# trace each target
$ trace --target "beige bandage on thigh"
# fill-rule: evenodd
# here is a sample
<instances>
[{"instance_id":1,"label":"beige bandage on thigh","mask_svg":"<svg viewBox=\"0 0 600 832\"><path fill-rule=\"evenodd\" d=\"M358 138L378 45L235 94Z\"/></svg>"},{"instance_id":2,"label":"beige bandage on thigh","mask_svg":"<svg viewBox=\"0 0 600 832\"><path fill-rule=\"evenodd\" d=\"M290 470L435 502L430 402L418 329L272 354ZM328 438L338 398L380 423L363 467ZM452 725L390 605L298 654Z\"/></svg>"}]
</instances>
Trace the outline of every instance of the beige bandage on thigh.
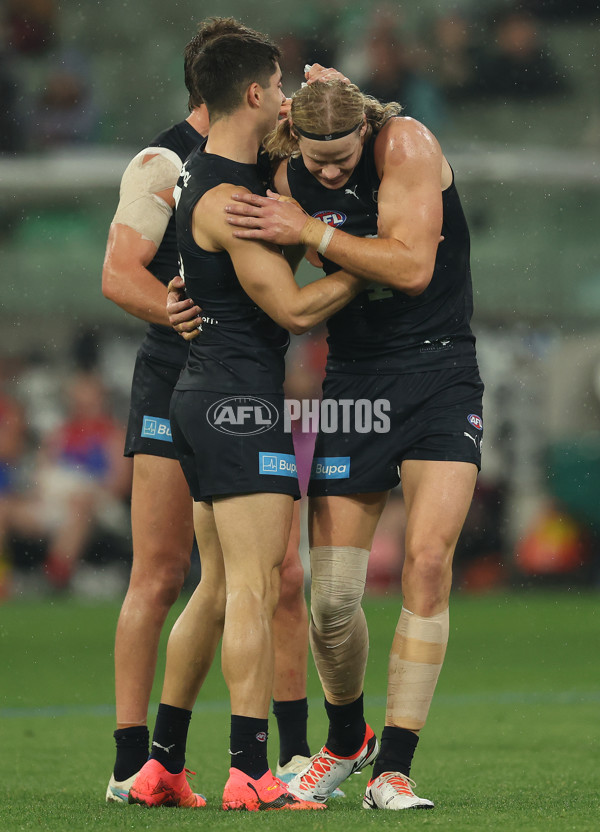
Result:
<instances>
[{"instance_id":1,"label":"beige bandage on thigh","mask_svg":"<svg viewBox=\"0 0 600 832\"><path fill-rule=\"evenodd\" d=\"M347 704L356 700L362 691L369 646L367 624L361 605L365 586L369 551L360 548L324 546L311 548L311 609L310 642L316 665L326 698L330 703L338 705Z\"/></svg>"},{"instance_id":2,"label":"beige bandage on thigh","mask_svg":"<svg viewBox=\"0 0 600 832\"><path fill-rule=\"evenodd\" d=\"M448 609L432 617L420 617L403 608L397 626L390 656L388 675L388 690L386 714L386 725L417 731L424 726L445 655L449 632L449 613Z\"/></svg>"},{"instance_id":3,"label":"beige bandage on thigh","mask_svg":"<svg viewBox=\"0 0 600 832\"><path fill-rule=\"evenodd\" d=\"M156 194L175 187L181 170L181 161L175 152L163 147L149 147L137 154L125 170L121 181L119 202L113 222L125 225L140 233L143 237L154 242L157 247L160 245L172 212L171 206Z\"/></svg>"}]
</instances>

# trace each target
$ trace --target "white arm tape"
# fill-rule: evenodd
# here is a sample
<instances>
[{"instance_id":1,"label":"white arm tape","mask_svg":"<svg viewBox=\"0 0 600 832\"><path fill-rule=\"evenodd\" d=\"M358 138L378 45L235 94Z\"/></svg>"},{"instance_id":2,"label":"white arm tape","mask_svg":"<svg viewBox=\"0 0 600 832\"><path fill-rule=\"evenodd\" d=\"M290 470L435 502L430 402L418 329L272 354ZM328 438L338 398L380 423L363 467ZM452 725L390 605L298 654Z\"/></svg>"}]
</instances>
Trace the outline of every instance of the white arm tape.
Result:
<instances>
[{"instance_id":1,"label":"white arm tape","mask_svg":"<svg viewBox=\"0 0 600 832\"><path fill-rule=\"evenodd\" d=\"M335 229L332 225L327 225L320 243L317 249L317 252L322 255L324 255L334 233Z\"/></svg>"},{"instance_id":2,"label":"white arm tape","mask_svg":"<svg viewBox=\"0 0 600 832\"><path fill-rule=\"evenodd\" d=\"M152 241L157 247L160 245L172 212L171 206L156 194L165 190L174 188L178 179L182 163L177 154L169 149L160 147L149 147L141 151L132 160L124 172L121 182L119 204L112 222L125 225L140 233L142 237Z\"/></svg>"}]
</instances>

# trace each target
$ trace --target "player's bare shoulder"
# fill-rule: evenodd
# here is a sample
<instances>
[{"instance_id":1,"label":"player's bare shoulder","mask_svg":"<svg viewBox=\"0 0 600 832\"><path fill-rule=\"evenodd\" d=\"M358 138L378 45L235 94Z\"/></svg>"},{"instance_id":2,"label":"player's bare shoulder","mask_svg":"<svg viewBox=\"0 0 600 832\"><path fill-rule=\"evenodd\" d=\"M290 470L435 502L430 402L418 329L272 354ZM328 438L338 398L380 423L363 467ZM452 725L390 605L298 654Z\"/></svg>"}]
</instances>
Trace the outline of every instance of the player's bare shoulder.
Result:
<instances>
[{"instance_id":1,"label":"player's bare shoulder","mask_svg":"<svg viewBox=\"0 0 600 832\"><path fill-rule=\"evenodd\" d=\"M225 205L231 203L233 194L244 193L251 193L247 187L230 183L223 182L208 190L200 197L194 209L195 213L218 213L218 219L225 223Z\"/></svg>"},{"instance_id":2,"label":"player's bare shoulder","mask_svg":"<svg viewBox=\"0 0 600 832\"><path fill-rule=\"evenodd\" d=\"M248 188L230 183L220 183L204 193L193 208L193 235L196 242L203 248L214 251L230 249L235 240L232 235L230 226L226 220L225 206L232 202L232 194L250 193Z\"/></svg>"},{"instance_id":3,"label":"player's bare shoulder","mask_svg":"<svg viewBox=\"0 0 600 832\"><path fill-rule=\"evenodd\" d=\"M413 118L402 116L396 116L388 120L380 130L375 141L375 159L377 167L381 174L386 168L402 166L411 162L442 160L442 151L436 138L425 125Z\"/></svg>"}]
</instances>

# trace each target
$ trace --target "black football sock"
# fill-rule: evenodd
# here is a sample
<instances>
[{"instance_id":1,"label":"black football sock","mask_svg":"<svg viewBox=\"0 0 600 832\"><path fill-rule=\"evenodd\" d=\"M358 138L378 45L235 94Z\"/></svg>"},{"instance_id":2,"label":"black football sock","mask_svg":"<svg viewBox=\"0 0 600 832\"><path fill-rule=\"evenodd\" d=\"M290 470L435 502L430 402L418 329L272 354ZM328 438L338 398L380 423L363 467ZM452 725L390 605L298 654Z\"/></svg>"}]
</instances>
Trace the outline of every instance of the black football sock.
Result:
<instances>
[{"instance_id":1,"label":"black football sock","mask_svg":"<svg viewBox=\"0 0 600 832\"><path fill-rule=\"evenodd\" d=\"M144 725L115 730L113 735L116 743L116 759L113 774L116 781L122 782L138 772L148 759L149 733L148 727Z\"/></svg>"},{"instance_id":2,"label":"black football sock","mask_svg":"<svg viewBox=\"0 0 600 832\"><path fill-rule=\"evenodd\" d=\"M240 770L253 779L258 779L269 770L267 755L268 719L262 719L232 715L231 720L230 743L231 766Z\"/></svg>"},{"instance_id":3,"label":"black football sock","mask_svg":"<svg viewBox=\"0 0 600 832\"><path fill-rule=\"evenodd\" d=\"M413 756L420 737L412 731L396 727L386 726L382 731L380 750L373 767L373 779L385 772L399 772L408 777L410 773Z\"/></svg>"},{"instance_id":4,"label":"black football sock","mask_svg":"<svg viewBox=\"0 0 600 832\"><path fill-rule=\"evenodd\" d=\"M273 701L273 712L277 720L279 736L279 765L284 766L296 755L310 758L310 752L307 740L308 703L306 698L297 700L281 701Z\"/></svg>"},{"instance_id":5,"label":"black football sock","mask_svg":"<svg viewBox=\"0 0 600 832\"><path fill-rule=\"evenodd\" d=\"M169 772L174 774L182 771L185 765L185 756L188 731L192 713L190 710L183 709L160 703L158 710L151 749L150 757L161 763Z\"/></svg>"},{"instance_id":6,"label":"black football sock","mask_svg":"<svg viewBox=\"0 0 600 832\"><path fill-rule=\"evenodd\" d=\"M363 693L359 698L350 704L340 706L331 704L325 699L325 708L329 718L329 731L326 744L327 749L337 756L346 757L354 755L360 748L364 741L366 728L364 716Z\"/></svg>"}]
</instances>

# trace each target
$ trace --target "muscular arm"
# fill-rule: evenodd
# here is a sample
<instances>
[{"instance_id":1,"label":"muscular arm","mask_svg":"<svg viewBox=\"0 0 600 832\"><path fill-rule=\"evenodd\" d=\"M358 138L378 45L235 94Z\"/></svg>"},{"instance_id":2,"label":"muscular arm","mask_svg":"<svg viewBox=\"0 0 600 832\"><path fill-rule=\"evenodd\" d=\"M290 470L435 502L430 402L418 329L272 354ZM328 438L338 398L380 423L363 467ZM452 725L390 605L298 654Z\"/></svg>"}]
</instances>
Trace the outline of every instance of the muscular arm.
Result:
<instances>
[{"instance_id":1,"label":"muscular arm","mask_svg":"<svg viewBox=\"0 0 600 832\"><path fill-rule=\"evenodd\" d=\"M437 141L423 125L411 119L395 119L383 128L376 141L375 159L381 179L378 198L379 217L377 238L359 238L336 229L326 249L326 257L346 270L369 280L385 284L411 295L417 295L424 291L432 277L441 230L443 213L441 187L443 157ZM308 219L295 205L261 197L240 195L239 200L226 206L229 224L237 226L234 235L248 239L262 239L281 244L303 242L313 248L317 247L323 235L323 223L313 218Z\"/></svg>"},{"instance_id":2,"label":"muscular arm","mask_svg":"<svg viewBox=\"0 0 600 832\"><path fill-rule=\"evenodd\" d=\"M179 159L173 152L158 148L147 148L135 157L126 170L122 179L119 205L110 228L102 274L102 290L104 295L130 314L149 322L169 326L169 320L166 309L167 288L146 268L154 257L163 237L173 209L173 190L179 174ZM178 270L173 263L173 275Z\"/></svg>"},{"instance_id":3,"label":"muscular arm","mask_svg":"<svg viewBox=\"0 0 600 832\"><path fill-rule=\"evenodd\" d=\"M320 279L302 288L296 284L290 267L279 250L268 244L233 237L224 212L224 207L231 199L232 193L243 190L231 185L221 185L205 194L194 208L193 231L196 242L207 250L226 250L230 256L240 283L249 297L275 321L295 334L301 334L335 313L364 288L364 282L355 276L341 272Z\"/></svg>"},{"instance_id":4,"label":"muscular arm","mask_svg":"<svg viewBox=\"0 0 600 832\"><path fill-rule=\"evenodd\" d=\"M157 248L153 242L143 238L141 234L125 225L111 224L102 274L102 289L104 296L115 303L130 314L149 322L168 326L169 322L166 309L167 288L147 270L147 266L155 255Z\"/></svg>"},{"instance_id":5,"label":"muscular arm","mask_svg":"<svg viewBox=\"0 0 600 832\"><path fill-rule=\"evenodd\" d=\"M390 121L379 135L375 147L375 161L381 177L378 199L378 239L354 239L347 253L342 253L342 246L335 233L327 250L327 257L345 268L352 261L352 271L410 294L419 294L427 288L432 277L442 225L443 213L441 184L443 155L436 140L424 126L411 119L403 119Z\"/></svg>"}]
</instances>

